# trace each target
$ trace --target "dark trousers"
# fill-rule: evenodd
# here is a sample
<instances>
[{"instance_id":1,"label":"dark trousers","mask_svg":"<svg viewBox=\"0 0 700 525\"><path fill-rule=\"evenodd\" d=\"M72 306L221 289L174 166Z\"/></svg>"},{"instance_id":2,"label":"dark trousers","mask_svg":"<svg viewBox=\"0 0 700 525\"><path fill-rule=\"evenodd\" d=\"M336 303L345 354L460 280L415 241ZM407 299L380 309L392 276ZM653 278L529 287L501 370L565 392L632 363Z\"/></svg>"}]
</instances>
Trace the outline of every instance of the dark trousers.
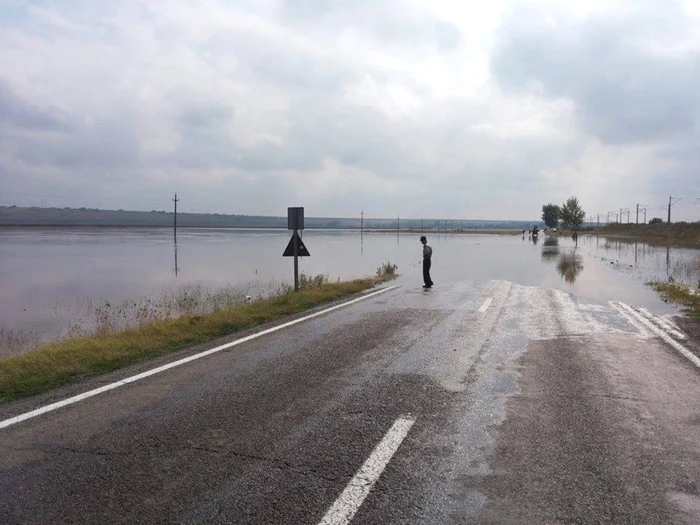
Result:
<instances>
[{"instance_id":1,"label":"dark trousers","mask_svg":"<svg viewBox=\"0 0 700 525\"><path fill-rule=\"evenodd\" d=\"M433 284L431 277L430 278L431 259L427 258L423 258L423 276L424 282L426 286L432 286Z\"/></svg>"}]
</instances>

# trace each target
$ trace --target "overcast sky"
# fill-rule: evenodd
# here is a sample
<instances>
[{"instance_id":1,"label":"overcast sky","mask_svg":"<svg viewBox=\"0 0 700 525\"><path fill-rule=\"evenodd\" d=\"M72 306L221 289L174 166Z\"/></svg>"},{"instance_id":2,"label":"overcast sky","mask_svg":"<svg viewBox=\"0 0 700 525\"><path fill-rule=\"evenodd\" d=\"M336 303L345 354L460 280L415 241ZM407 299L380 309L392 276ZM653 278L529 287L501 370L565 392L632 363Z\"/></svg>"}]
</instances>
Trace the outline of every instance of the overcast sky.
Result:
<instances>
[{"instance_id":1,"label":"overcast sky","mask_svg":"<svg viewBox=\"0 0 700 525\"><path fill-rule=\"evenodd\" d=\"M119 0L0 0L0 203L138 209L170 209L176 190L183 211L285 215L287 206L305 206L308 216L357 216L362 209L368 217L519 219L539 218L542 205L575 195L590 215L631 207L649 204L648 218L666 215L660 208L671 196L684 198L673 207L673 219L700 221L700 2L664 0L507 1L423 0Z\"/></svg>"}]
</instances>

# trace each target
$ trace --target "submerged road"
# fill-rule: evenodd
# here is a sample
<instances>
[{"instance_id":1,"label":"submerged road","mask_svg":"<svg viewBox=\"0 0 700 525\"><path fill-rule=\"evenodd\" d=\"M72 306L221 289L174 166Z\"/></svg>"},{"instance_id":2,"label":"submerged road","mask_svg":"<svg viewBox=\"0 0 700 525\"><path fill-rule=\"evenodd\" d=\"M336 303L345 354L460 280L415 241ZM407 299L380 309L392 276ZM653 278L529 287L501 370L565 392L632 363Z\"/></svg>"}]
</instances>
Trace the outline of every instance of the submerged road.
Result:
<instances>
[{"instance_id":1,"label":"submerged road","mask_svg":"<svg viewBox=\"0 0 700 525\"><path fill-rule=\"evenodd\" d=\"M429 292L404 279L392 290L242 342L206 356L23 420L17 416L224 344L234 337L29 400L0 406L0 502L0 523L112 523L361 524L700 523L700 364L694 347L670 321L620 303L588 304L561 292L501 282L439 284Z\"/></svg>"}]
</instances>

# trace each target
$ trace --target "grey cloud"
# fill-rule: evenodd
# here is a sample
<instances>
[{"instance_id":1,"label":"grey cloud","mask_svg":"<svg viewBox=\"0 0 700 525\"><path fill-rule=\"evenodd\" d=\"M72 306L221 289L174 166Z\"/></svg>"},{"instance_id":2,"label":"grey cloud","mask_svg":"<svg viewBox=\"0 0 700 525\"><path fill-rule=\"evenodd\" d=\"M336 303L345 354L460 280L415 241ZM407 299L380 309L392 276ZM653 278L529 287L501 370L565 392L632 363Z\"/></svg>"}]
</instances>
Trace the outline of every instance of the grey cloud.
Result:
<instances>
[{"instance_id":1,"label":"grey cloud","mask_svg":"<svg viewBox=\"0 0 700 525\"><path fill-rule=\"evenodd\" d=\"M65 117L56 110L39 108L23 100L12 91L4 81L0 78L0 125L13 128L20 130L43 131L54 131L65 130L69 127Z\"/></svg>"},{"instance_id":2,"label":"grey cloud","mask_svg":"<svg viewBox=\"0 0 700 525\"><path fill-rule=\"evenodd\" d=\"M286 90L324 90L326 94L341 87L344 83L357 78L357 73L341 62L329 60L320 55L300 52L289 47L286 42L269 38L257 34L240 33L214 36L202 49L216 56L229 56L235 59L239 66L237 74L250 81L282 87Z\"/></svg>"},{"instance_id":3,"label":"grey cloud","mask_svg":"<svg viewBox=\"0 0 700 525\"><path fill-rule=\"evenodd\" d=\"M639 45L649 33L661 39L666 31L683 29L682 13L664 5L655 10L643 9L626 19L591 18L578 25L546 21L544 12L521 6L515 10L500 30L498 43L491 63L492 71L503 87L516 90L531 89L533 85L540 85L548 96L569 98L576 103L581 126L606 142L620 144L665 139L689 133L697 126L700 114L700 54L696 53L673 58L663 58L644 51Z\"/></svg>"},{"instance_id":4,"label":"grey cloud","mask_svg":"<svg viewBox=\"0 0 700 525\"><path fill-rule=\"evenodd\" d=\"M350 27L358 28L387 45L394 45L401 48L415 49L420 47L433 46L439 51L449 51L458 47L461 40L461 32L454 24L437 18L431 13L421 7L397 0L338 0L331 2L316 2L309 0L288 0L282 3L281 15L286 22L304 25L312 31L324 30L328 32L337 32Z\"/></svg>"},{"instance_id":5,"label":"grey cloud","mask_svg":"<svg viewBox=\"0 0 700 525\"><path fill-rule=\"evenodd\" d=\"M7 132L0 134L2 141L7 149L13 151L14 157L20 162L28 166L50 166L80 171L98 168L111 168L118 174L120 169L134 167L140 163L140 144L134 127L128 117L115 117L100 119L93 124L80 127L74 126L70 132L48 137L40 135L29 136L12 134Z\"/></svg>"},{"instance_id":6,"label":"grey cloud","mask_svg":"<svg viewBox=\"0 0 700 525\"><path fill-rule=\"evenodd\" d=\"M204 103L195 101L180 110L179 123L182 129L199 129L218 128L227 124L232 120L232 109L224 105L213 102L209 103Z\"/></svg>"}]
</instances>

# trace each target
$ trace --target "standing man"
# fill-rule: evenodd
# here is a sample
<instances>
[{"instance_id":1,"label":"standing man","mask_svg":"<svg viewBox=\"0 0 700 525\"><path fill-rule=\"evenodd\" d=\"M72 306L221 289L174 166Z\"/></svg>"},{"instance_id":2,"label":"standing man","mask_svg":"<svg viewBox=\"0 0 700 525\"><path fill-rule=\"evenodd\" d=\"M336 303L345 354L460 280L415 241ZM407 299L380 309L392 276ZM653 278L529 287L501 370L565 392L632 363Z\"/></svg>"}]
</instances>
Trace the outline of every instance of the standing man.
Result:
<instances>
[{"instance_id":1,"label":"standing man","mask_svg":"<svg viewBox=\"0 0 700 525\"><path fill-rule=\"evenodd\" d=\"M433 282L430 276L431 261L432 253L432 247L428 244L425 236L421 236L420 240L423 245L423 270L424 288L429 288L433 286Z\"/></svg>"}]
</instances>

